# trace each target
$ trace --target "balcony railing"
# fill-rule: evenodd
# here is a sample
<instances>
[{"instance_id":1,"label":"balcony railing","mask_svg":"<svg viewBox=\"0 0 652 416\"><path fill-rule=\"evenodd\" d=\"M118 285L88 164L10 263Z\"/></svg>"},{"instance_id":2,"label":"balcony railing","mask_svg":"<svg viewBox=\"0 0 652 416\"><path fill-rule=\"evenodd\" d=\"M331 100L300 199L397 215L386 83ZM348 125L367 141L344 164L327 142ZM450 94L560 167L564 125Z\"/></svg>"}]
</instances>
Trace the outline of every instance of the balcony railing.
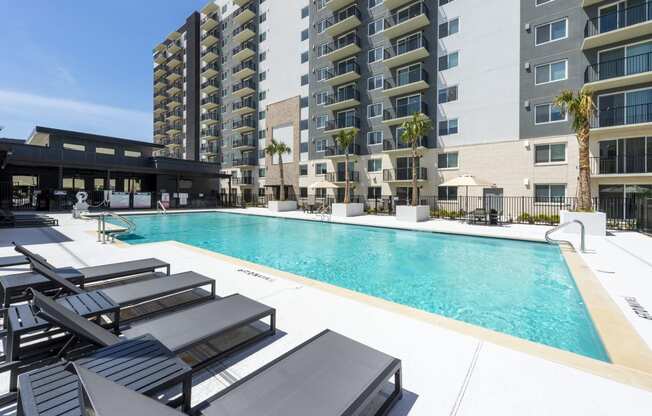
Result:
<instances>
[{"instance_id":1,"label":"balcony railing","mask_svg":"<svg viewBox=\"0 0 652 416\"><path fill-rule=\"evenodd\" d=\"M384 54L384 58L385 60L400 56L422 48L429 50L428 43L426 39L422 36L418 36L410 39L406 41L397 42L392 44L390 48L385 49Z\"/></svg>"},{"instance_id":2,"label":"balcony railing","mask_svg":"<svg viewBox=\"0 0 652 416\"><path fill-rule=\"evenodd\" d=\"M384 86L385 90L391 89L403 86L422 81L429 82L429 76L426 70L419 68L400 73L395 78L386 80Z\"/></svg>"},{"instance_id":3,"label":"balcony railing","mask_svg":"<svg viewBox=\"0 0 652 416\"><path fill-rule=\"evenodd\" d=\"M429 18L430 15L428 7L422 2L420 3L416 3L410 6L406 9L401 10L393 13L385 20L385 29L398 25L418 16L423 15Z\"/></svg>"},{"instance_id":4,"label":"balcony railing","mask_svg":"<svg viewBox=\"0 0 652 416\"><path fill-rule=\"evenodd\" d=\"M587 67L585 74L585 83L600 81L618 77L638 74L652 71L652 52L636 55L623 58L605 61Z\"/></svg>"},{"instance_id":5,"label":"balcony railing","mask_svg":"<svg viewBox=\"0 0 652 416\"><path fill-rule=\"evenodd\" d=\"M647 103L643 104L608 108L598 110L597 117L594 117L591 121L591 128L597 128L621 126L645 123L652 123L652 103Z\"/></svg>"},{"instance_id":6,"label":"balcony railing","mask_svg":"<svg viewBox=\"0 0 652 416\"><path fill-rule=\"evenodd\" d=\"M325 157L341 156L345 156L345 148L338 146L330 146L325 149ZM348 148L348 155L360 155L360 145L353 142Z\"/></svg>"},{"instance_id":7,"label":"balcony railing","mask_svg":"<svg viewBox=\"0 0 652 416\"><path fill-rule=\"evenodd\" d=\"M213 95L213 96L206 97L201 100L201 105L212 104L219 105L219 101L220 99L217 95Z\"/></svg>"},{"instance_id":8,"label":"balcony railing","mask_svg":"<svg viewBox=\"0 0 652 416\"><path fill-rule=\"evenodd\" d=\"M258 164L258 162L257 158L253 155L250 156L233 159L232 164L234 166L253 166Z\"/></svg>"},{"instance_id":9,"label":"balcony railing","mask_svg":"<svg viewBox=\"0 0 652 416\"><path fill-rule=\"evenodd\" d=\"M358 9L357 5L353 5L343 10L340 10L331 17L325 20L324 25L321 27L325 30L330 27L339 23L351 17L356 16L360 20L362 20L361 14L359 9Z\"/></svg>"},{"instance_id":10,"label":"balcony railing","mask_svg":"<svg viewBox=\"0 0 652 416\"><path fill-rule=\"evenodd\" d=\"M234 130L237 129L247 127L251 128L255 128L256 126L255 120L251 117L247 117L240 120L234 120L232 129Z\"/></svg>"},{"instance_id":11,"label":"balcony railing","mask_svg":"<svg viewBox=\"0 0 652 416\"><path fill-rule=\"evenodd\" d=\"M424 102L419 102L417 103L413 103L402 105L397 105L394 109L390 109L384 110L383 120L389 120L406 117L410 117L416 114L421 113L425 115L429 115L428 105Z\"/></svg>"},{"instance_id":12,"label":"balcony railing","mask_svg":"<svg viewBox=\"0 0 652 416\"><path fill-rule=\"evenodd\" d=\"M202 72L210 70L219 71L219 63L217 62L213 62L207 64L202 67Z\"/></svg>"},{"instance_id":13,"label":"balcony railing","mask_svg":"<svg viewBox=\"0 0 652 416\"><path fill-rule=\"evenodd\" d=\"M218 154L219 152L219 146L215 143L209 143L205 144L202 144L200 148L202 153Z\"/></svg>"},{"instance_id":14,"label":"balcony railing","mask_svg":"<svg viewBox=\"0 0 652 416\"><path fill-rule=\"evenodd\" d=\"M231 184L234 185L253 185L254 181L254 177L248 177L244 176L246 177L232 177L231 180Z\"/></svg>"},{"instance_id":15,"label":"balcony railing","mask_svg":"<svg viewBox=\"0 0 652 416\"><path fill-rule=\"evenodd\" d=\"M247 147L256 147L257 143L257 141L254 137L253 135L244 135L239 138L235 138L232 143L232 148Z\"/></svg>"},{"instance_id":16,"label":"balcony railing","mask_svg":"<svg viewBox=\"0 0 652 416\"><path fill-rule=\"evenodd\" d=\"M347 101L351 100L355 100L360 101L360 92L356 89L346 88L340 90L335 93L327 95L325 105L330 105Z\"/></svg>"},{"instance_id":17,"label":"balcony railing","mask_svg":"<svg viewBox=\"0 0 652 416\"><path fill-rule=\"evenodd\" d=\"M208 38L212 36L213 37L218 38L219 31L215 29L206 33L201 36L201 41L203 41Z\"/></svg>"},{"instance_id":18,"label":"balcony railing","mask_svg":"<svg viewBox=\"0 0 652 416\"><path fill-rule=\"evenodd\" d=\"M328 121L325 126L326 131L331 130L344 129L349 128L353 128L360 129L360 120L359 116L355 115L351 116L348 115L344 117L339 117L333 120Z\"/></svg>"},{"instance_id":19,"label":"balcony railing","mask_svg":"<svg viewBox=\"0 0 652 416\"><path fill-rule=\"evenodd\" d=\"M383 171L383 181L405 181L412 180L413 176L413 169L411 168L385 169ZM427 168L423 167L418 167L416 171L417 171L417 180L428 180L427 172Z\"/></svg>"},{"instance_id":20,"label":"balcony railing","mask_svg":"<svg viewBox=\"0 0 652 416\"><path fill-rule=\"evenodd\" d=\"M181 110L176 110L167 112L166 116L169 118L172 117L178 117L183 118L183 114L184 115L182 108Z\"/></svg>"},{"instance_id":21,"label":"balcony railing","mask_svg":"<svg viewBox=\"0 0 652 416\"><path fill-rule=\"evenodd\" d=\"M256 85L253 79L249 79L240 82L234 85L233 86L233 92L236 92L245 88L249 88L254 89L256 88Z\"/></svg>"},{"instance_id":22,"label":"balcony railing","mask_svg":"<svg viewBox=\"0 0 652 416\"><path fill-rule=\"evenodd\" d=\"M233 18L235 18L248 11L250 11L254 13L256 13L256 7L254 3L250 1L250 3L236 10L237 11L233 13Z\"/></svg>"},{"instance_id":23,"label":"balcony railing","mask_svg":"<svg viewBox=\"0 0 652 416\"><path fill-rule=\"evenodd\" d=\"M216 55L219 55L220 53L220 48L217 46L212 46L210 47L205 49L201 54L202 56L206 56L207 54L212 53Z\"/></svg>"},{"instance_id":24,"label":"balcony railing","mask_svg":"<svg viewBox=\"0 0 652 416\"><path fill-rule=\"evenodd\" d=\"M585 38L588 38L612 31L652 20L652 0L647 2L609 13L604 14L588 21L585 27Z\"/></svg>"},{"instance_id":25,"label":"balcony railing","mask_svg":"<svg viewBox=\"0 0 652 416\"><path fill-rule=\"evenodd\" d=\"M254 71L258 70L257 69L256 63L252 60L248 60L248 61L243 62L234 67L232 71L234 74L239 72L245 69L250 69Z\"/></svg>"},{"instance_id":26,"label":"balcony railing","mask_svg":"<svg viewBox=\"0 0 652 416\"><path fill-rule=\"evenodd\" d=\"M360 46L361 42L359 37L355 34L352 33L327 44L324 47L324 55L328 54L335 51L346 47L350 45L355 45Z\"/></svg>"},{"instance_id":27,"label":"balcony railing","mask_svg":"<svg viewBox=\"0 0 652 416\"><path fill-rule=\"evenodd\" d=\"M607 157L591 157L591 173L594 175L608 175L627 174L652 173L652 153L633 156Z\"/></svg>"},{"instance_id":28,"label":"balcony railing","mask_svg":"<svg viewBox=\"0 0 652 416\"><path fill-rule=\"evenodd\" d=\"M220 116L219 112L209 112L201 115L201 121L219 121Z\"/></svg>"},{"instance_id":29,"label":"balcony railing","mask_svg":"<svg viewBox=\"0 0 652 416\"><path fill-rule=\"evenodd\" d=\"M201 88L204 89L210 86L217 88L219 88L219 80L215 79L212 79L203 83L202 82Z\"/></svg>"},{"instance_id":30,"label":"balcony railing","mask_svg":"<svg viewBox=\"0 0 652 416\"><path fill-rule=\"evenodd\" d=\"M359 64L355 62L348 62L336 65L332 68L327 71L327 79L331 79L343 75L353 72L360 74L361 72Z\"/></svg>"},{"instance_id":31,"label":"balcony railing","mask_svg":"<svg viewBox=\"0 0 652 416\"><path fill-rule=\"evenodd\" d=\"M339 171L337 172L328 172L325 177L326 181L331 182L346 182L345 171ZM349 171L349 182L359 182L359 172L355 171Z\"/></svg>"},{"instance_id":32,"label":"balcony railing","mask_svg":"<svg viewBox=\"0 0 652 416\"><path fill-rule=\"evenodd\" d=\"M383 151L390 151L406 149L411 149L411 145L406 143L399 137L398 138L389 140L383 140ZM418 143L416 147L426 147L427 141L427 137L424 136Z\"/></svg>"},{"instance_id":33,"label":"balcony railing","mask_svg":"<svg viewBox=\"0 0 652 416\"><path fill-rule=\"evenodd\" d=\"M235 37L246 30L250 30L254 32L256 31L256 27L254 23L253 22L249 22L239 27L234 29L232 33L233 37Z\"/></svg>"},{"instance_id":34,"label":"balcony railing","mask_svg":"<svg viewBox=\"0 0 652 416\"><path fill-rule=\"evenodd\" d=\"M234 102L232 105L232 110L235 111L239 110L243 108L256 108L256 101L252 98L247 98L249 99L242 100L238 102Z\"/></svg>"},{"instance_id":35,"label":"balcony railing","mask_svg":"<svg viewBox=\"0 0 652 416\"><path fill-rule=\"evenodd\" d=\"M256 46L254 42L250 40L245 42L232 49L232 54L235 55L240 52L247 49L254 51L256 50Z\"/></svg>"},{"instance_id":36,"label":"balcony railing","mask_svg":"<svg viewBox=\"0 0 652 416\"><path fill-rule=\"evenodd\" d=\"M213 128L216 126L213 126L213 127L201 130L201 136L204 137L219 137L219 132L220 132L218 128Z\"/></svg>"}]
</instances>

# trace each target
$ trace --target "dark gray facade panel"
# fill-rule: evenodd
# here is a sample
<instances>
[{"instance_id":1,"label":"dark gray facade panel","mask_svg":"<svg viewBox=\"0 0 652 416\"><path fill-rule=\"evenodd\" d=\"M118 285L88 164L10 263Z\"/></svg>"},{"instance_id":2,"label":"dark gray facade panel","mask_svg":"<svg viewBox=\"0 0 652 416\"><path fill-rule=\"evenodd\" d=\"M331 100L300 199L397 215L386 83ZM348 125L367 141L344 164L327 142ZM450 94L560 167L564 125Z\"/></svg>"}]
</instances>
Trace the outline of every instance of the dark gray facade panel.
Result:
<instances>
[{"instance_id":1,"label":"dark gray facade panel","mask_svg":"<svg viewBox=\"0 0 652 416\"><path fill-rule=\"evenodd\" d=\"M200 16L196 11L187 19L186 30L186 127L186 158L193 160L200 160L199 154L200 144L200 78L199 74L200 60Z\"/></svg>"}]
</instances>

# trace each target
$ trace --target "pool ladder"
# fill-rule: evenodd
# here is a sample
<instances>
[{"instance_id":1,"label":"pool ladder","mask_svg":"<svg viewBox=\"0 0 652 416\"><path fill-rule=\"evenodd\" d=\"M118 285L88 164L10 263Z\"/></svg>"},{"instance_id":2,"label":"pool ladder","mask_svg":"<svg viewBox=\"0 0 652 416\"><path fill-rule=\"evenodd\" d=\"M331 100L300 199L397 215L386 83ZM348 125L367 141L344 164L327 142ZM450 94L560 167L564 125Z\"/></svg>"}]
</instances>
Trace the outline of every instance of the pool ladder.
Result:
<instances>
[{"instance_id":1,"label":"pool ladder","mask_svg":"<svg viewBox=\"0 0 652 416\"><path fill-rule=\"evenodd\" d=\"M584 253L586 248L585 245L585 227L583 223L579 220L573 220L561 224L549 230L545 234L545 240L550 244L554 244L567 243L573 246L571 242L567 240L557 240L550 237L551 234L567 226L575 223L580 225L581 231L581 240L580 251Z\"/></svg>"},{"instance_id":2,"label":"pool ladder","mask_svg":"<svg viewBox=\"0 0 652 416\"><path fill-rule=\"evenodd\" d=\"M105 245L107 242L107 236L110 240L110 242L114 242L117 235L128 234L134 233L136 230L136 224L129 219L114 212L107 211L101 213L97 216L98 226L98 241ZM117 230L113 231L109 230L106 230L106 217L111 217L120 221L126 225L126 229Z\"/></svg>"},{"instance_id":3,"label":"pool ladder","mask_svg":"<svg viewBox=\"0 0 652 416\"><path fill-rule=\"evenodd\" d=\"M328 211L328 209L324 206L323 206L318 210L317 215L320 221L325 222L330 222L331 220L331 215Z\"/></svg>"},{"instance_id":4,"label":"pool ladder","mask_svg":"<svg viewBox=\"0 0 652 416\"><path fill-rule=\"evenodd\" d=\"M157 214L160 214L167 215L167 211L165 207L162 203L163 202L159 200L157 203Z\"/></svg>"}]
</instances>

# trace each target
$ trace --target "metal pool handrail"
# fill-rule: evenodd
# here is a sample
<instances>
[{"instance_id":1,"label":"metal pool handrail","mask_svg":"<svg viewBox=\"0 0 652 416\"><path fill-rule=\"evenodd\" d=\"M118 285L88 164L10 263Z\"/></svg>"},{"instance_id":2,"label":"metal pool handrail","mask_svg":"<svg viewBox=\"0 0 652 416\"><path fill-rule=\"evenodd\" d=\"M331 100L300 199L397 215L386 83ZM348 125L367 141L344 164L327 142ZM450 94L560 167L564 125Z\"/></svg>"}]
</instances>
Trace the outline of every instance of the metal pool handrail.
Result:
<instances>
[{"instance_id":1,"label":"metal pool handrail","mask_svg":"<svg viewBox=\"0 0 652 416\"><path fill-rule=\"evenodd\" d=\"M580 251L585 253L585 227L583 223L579 220L572 220L561 224L549 230L545 234L545 240L550 244L559 244L563 242L570 244L572 246L571 242L567 240L556 240L551 238L550 235L555 232L571 224L576 223L580 225L581 231L581 242Z\"/></svg>"},{"instance_id":2,"label":"metal pool handrail","mask_svg":"<svg viewBox=\"0 0 652 416\"><path fill-rule=\"evenodd\" d=\"M167 213L167 211L165 207L162 203L163 202L159 200L157 203L157 213L161 213L161 210L164 215L168 214Z\"/></svg>"},{"instance_id":3,"label":"metal pool handrail","mask_svg":"<svg viewBox=\"0 0 652 416\"><path fill-rule=\"evenodd\" d=\"M115 241L115 236L117 235L134 233L136 230L136 224L132 221L127 218L114 212L106 211L101 213L97 216L98 224L98 242L102 242L104 245L107 241L107 236L111 236L111 242ZM107 232L106 227L106 217L109 216L116 219L121 221L126 224L127 230L120 230L113 232Z\"/></svg>"}]
</instances>

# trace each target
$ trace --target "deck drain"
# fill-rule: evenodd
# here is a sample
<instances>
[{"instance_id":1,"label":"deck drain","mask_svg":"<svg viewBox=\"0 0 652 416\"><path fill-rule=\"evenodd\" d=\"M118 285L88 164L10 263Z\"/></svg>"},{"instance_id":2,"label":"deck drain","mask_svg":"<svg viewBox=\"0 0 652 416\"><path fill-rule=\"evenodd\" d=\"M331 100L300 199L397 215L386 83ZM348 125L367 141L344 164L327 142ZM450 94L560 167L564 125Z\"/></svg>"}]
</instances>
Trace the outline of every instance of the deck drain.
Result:
<instances>
[{"instance_id":1,"label":"deck drain","mask_svg":"<svg viewBox=\"0 0 652 416\"><path fill-rule=\"evenodd\" d=\"M652 316L638 301L635 297L626 297L624 298L634 313L638 316L644 319L648 320L652 320Z\"/></svg>"},{"instance_id":2,"label":"deck drain","mask_svg":"<svg viewBox=\"0 0 652 416\"><path fill-rule=\"evenodd\" d=\"M239 269L236 271L247 275L251 277L255 277L269 282L273 282L276 280L270 277L251 270L243 269Z\"/></svg>"}]
</instances>

